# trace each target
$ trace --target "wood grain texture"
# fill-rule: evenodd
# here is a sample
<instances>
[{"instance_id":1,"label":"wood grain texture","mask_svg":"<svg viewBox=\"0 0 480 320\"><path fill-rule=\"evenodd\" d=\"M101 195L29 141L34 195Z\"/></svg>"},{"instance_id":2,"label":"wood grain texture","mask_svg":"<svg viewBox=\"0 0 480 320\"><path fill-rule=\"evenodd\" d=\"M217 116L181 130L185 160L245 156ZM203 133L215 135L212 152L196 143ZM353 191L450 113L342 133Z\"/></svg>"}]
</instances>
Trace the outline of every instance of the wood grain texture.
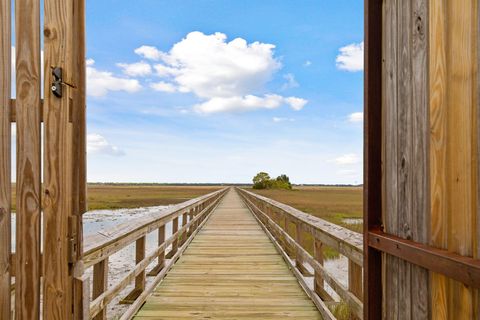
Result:
<instances>
[{"instance_id":1,"label":"wood grain texture","mask_svg":"<svg viewBox=\"0 0 480 320\"><path fill-rule=\"evenodd\" d=\"M285 220L284 224L287 225L286 230L289 235L295 238L295 224L300 223L304 231L310 233L314 238L319 240L325 245L333 248L343 255L354 261L357 264L363 266L363 235L355 232L306 213L287 205L251 192L244 189L239 189L239 191L246 194L254 199L259 203L265 202L267 204L282 212L285 216Z\"/></svg>"},{"instance_id":2,"label":"wood grain texture","mask_svg":"<svg viewBox=\"0 0 480 320\"><path fill-rule=\"evenodd\" d=\"M145 269L142 269L135 277L135 285L131 292L119 303L126 304L130 304L134 303L136 299L140 296L145 289L145 284L146 276ZM135 243L135 264L138 265L145 259L146 239L145 235L139 239Z\"/></svg>"},{"instance_id":3,"label":"wood grain texture","mask_svg":"<svg viewBox=\"0 0 480 320\"><path fill-rule=\"evenodd\" d=\"M165 253L163 250L159 255L157 265L146 275L151 276L156 276L163 268L165 264ZM165 241L165 227L163 224L158 230L158 238L157 242L158 246L161 246ZM191 232L190 231L189 237L193 232L193 224L192 225L189 229ZM189 220L192 221L193 218Z\"/></svg>"},{"instance_id":4,"label":"wood grain texture","mask_svg":"<svg viewBox=\"0 0 480 320\"><path fill-rule=\"evenodd\" d=\"M295 238L297 243L302 247L304 247L305 238L301 223L296 223L295 228ZM297 254L296 255L296 266L300 272L304 275L305 275L309 274L308 270L303 266L304 262L301 255ZM273 231L271 232L274 234L277 232Z\"/></svg>"},{"instance_id":5,"label":"wood grain texture","mask_svg":"<svg viewBox=\"0 0 480 320\"><path fill-rule=\"evenodd\" d=\"M185 208L200 206L201 203L208 201L213 198L217 198L227 190L223 189L170 207L160 212L150 214L144 217L138 218L133 222L124 223L120 224L113 228L92 234L85 238L84 245L84 250L82 258L86 268L102 260L106 257L123 248L142 236L147 234L164 225L180 215Z\"/></svg>"},{"instance_id":6,"label":"wood grain texture","mask_svg":"<svg viewBox=\"0 0 480 320\"><path fill-rule=\"evenodd\" d=\"M11 284L10 266L11 243L11 125L10 121L11 115L10 103L11 87L11 0L1 0L0 3L0 319L10 319L11 309L11 296L10 292Z\"/></svg>"},{"instance_id":7,"label":"wood grain texture","mask_svg":"<svg viewBox=\"0 0 480 320\"><path fill-rule=\"evenodd\" d=\"M448 26L447 31L447 80L448 128L446 144L448 157L447 184L448 209L449 213L448 222L449 226L448 235L448 249L461 254L471 256L473 255L474 238L475 232L474 227L476 204L476 165L477 161L476 144L475 115L477 111L476 100L476 49L475 41L477 41L476 32L477 0L448 2L447 13ZM460 319L474 319L474 297L473 290L466 287L462 284L449 280L448 293L449 291L448 317Z\"/></svg>"},{"instance_id":8,"label":"wood grain texture","mask_svg":"<svg viewBox=\"0 0 480 320\"><path fill-rule=\"evenodd\" d=\"M75 39L73 53L73 82L76 88L73 93L71 116L72 122L72 161L71 165L73 169L72 176L72 225L69 233L76 246L73 259L75 264L74 269L83 269L83 266L77 261L81 260L83 252L83 222L82 215L87 210L86 195L86 93L85 37L85 0L76 0L73 4L73 34L72 38ZM73 283L74 319L78 320L83 319L85 307L88 304L89 296L84 295L84 290L85 282L76 279Z\"/></svg>"},{"instance_id":9,"label":"wood grain texture","mask_svg":"<svg viewBox=\"0 0 480 320\"><path fill-rule=\"evenodd\" d=\"M184 212L186 213L183 213L182 218L182 227L186 225L188 221L188 217L187 216L188 212ZM183 233L180 239L180 245L181 245L186 241L187 237L187 233L184 234Z\"/></svg>"},{"instance_id":10,"label":"wood grain texture","mask_svg":"<svg viewBox=\"0 0 480 320\"><path fill-rule=\"evenodd\" d=\"M334 276L328 271L313 257L292 237L261 210L262 205L260 201L248 193L251 193L242 189L238 189L244 199L246 204L257 217L260 222L268 232L266 234L272 234L271 230L281 233L289 244L295 251L297 256L300 255L303 260L313 268L316 273L320 275L324 280L340 297L349 307L350 309L357 317L362 318L363 314L363 303L351 292ZM294 273L297 278L302 277L298 280L302 283L303 276L295 265ZM304 290L308 293L314 291L309 288ZM293 266L293 264L288 261L287 263Z\"/></svg>"},{"instance_id":11,"label":"wood grain texture","mask_svg":"<svg viewBox=\"0 0 480 320\"><path fill-rule=\"evenodd\" d=\"M446 40L446 25L444 21L446 6L446 1L430 0L429 36L430 40L429 60L430 70L430 85L429 89L430 97L430 184L431 210L431 225L430 244L442 248L447 248L448 212L446 195L447 191L446 171L447 163L447 152L445 144L447 131L447 95ZM432 319L447 319L447 300L446 293L447 279L442 275L431 273L431 299L436 308L432 308Z\"/></svg>"},{"instance_id":12,"label":"wood grain texture","mask_svg":"<svg viewBox=\"0 0 480 320\"><path fill-rule=\"evenodd\" d=\"M412 214L411 218L412 240L425 244L429 241L429 232L431 216L430 204L429 181L430 166L429 161L429 101L428 97L429 85L428 42L429 13L428 0L413 0L411 11L412 42L411 46L412 54L411 70L412 82L412 108L411 112L412 130L411 136L412 146L412 164L414 164L414 171L412 179ZM411 264L411 281L412 319L424 319L430 317L431 307L429 298L430 293L429 274L427 270Z\"/></svg>"},{"instance_id":13,"label":"wood grain texture","mask_svg":"<svg viewBox=\"0 0 480 320\"><path fill-rule=\"evenodd\" d=\"M69 257L69 223L73 214L72 199L72 183L73 179L72 166L73 160L72 143L71 107L73 96L72 88L63 85L63 98L54 97L50 90L51 74L47 72L45 81L44 100L45 98L44 115L45 128L44 135L44 236L44 271L43 294L44 298L43 319L67 319L72 318L72 266ZM73 22L74 0L45 0L44 34L45 66L61 67L63 71L63 80L71 84L75 79L74 55L75 49L73 34Z\"/></svg>"},{"instance_id":14,"label":"wood grain texture","mask_svg":"<svg viewBox=\"0 0 480 320\"><path fill-rule=\"evenodd\" d=\"M349 291L351 291L355 296L361 300L363 300L363 285L362 276L363 272L362 268L351 261L349 259L348 270L348 285Z\"/></svg>"},{"instance_id":15,"label":"wood grain texture","mask_svg":"<svg viewBox=\"0 0 480 320\"><path fill-rule=\"evenodd\" d=\"M398 199L397 195L398 183L397 169L398 165L397 160L397 136L398 134L396 117L398 105L397 98L397 51L398 51L396 39L397 35L396 24L397 26L397 0L384 1L383 26L383 68L382 72L385 84L382 88L383 117L384 125L382 126L384 136L382 137L383 151L383 157L382 162L385 168L384 173L382 178L384 186L384 197L382 214L384 224L385 232L392 233L396 232L397 228L397 215L395 214L398 207ZM384 283L389 285L383 285L382 314L384 319L392 315L398 315L399 305L398 299L393 298L397 295L399 259L388 255L383 255L382 263ZM372 299L379 299L375 297Z\"/></svg>"},{"instance_id":16,"label":"wood grain texture","mask_svg":"<svg viewBox=\"0 0 480 320\"><path fill-rule=\"evenodd\" d=\"M198 226L187 241L165 265L164 269L153 279L151 284L147 287L139 297L121 317L120 320L128 320L132 318L143 305L146 300L156 287L160 281L162 281L165 276L170 270L189 245L206 222L225 194L223 191L218 197L208 199L203 203L199 204L198 208L204 208L194 219L194 220L186 225L190 226L195 222ZM170 244L170 240L176 239L176 234L164 242Z\"/></svg>"},{"instance_id":17,"label":"wood grain texture","mask_svg":"<svg viewBox=\"0 0 480 320\"><path fill-rule=\"evenodd\" d=\"M92 301L90 308L90 316L95 316L103 309L129 284L140 274L161 254L169 247L178 236L182 232L208 214L217 203L223 194L221 194L215 201L211 203L210 207L206 207L204 211L203 211L184 227L183 227L177 232L173 234L154 250L146 257L137 263L133 269L118 282L111 286L104 292ZM143 303L145 295L150 292L153 286L160 281L168 270L176 260L176 258L172 258L165 262L164 267L159 272L155 274L155 278L145 290L135 297L127 297L125 303L131 304L128 310L132 310L139 303ZM174 257L179 257L185 248L184 245L176 254ZM191 237L187 239L187 243L190 242L196 233L194 232Z\"/></svg>"},{"instance_id":18,"label":"wood grain texture","mask_svg":"<svg viewBox=\"0 0 480 320\"><path fill-rule=\"evenodd\" d=\"M385 168L383 181L384 187L384 224L386 232L422 243L428 242L428 228L430 219L428 146L429 136L428 84L427 50L428 46L428 8L426 0L409 0L405 1L387 0L384 4L384 37L383 52L384 60L383 71L385 83L383 94L384 116L383 160ZM423 319L429 316L429 280L428 271L387 255L384 260L385 285L384 292L384 317L390 319Z\"/></svg>"},{"instance_id":19,"label":"wood grain texture","mask_svg":"<svg viewBox=\"0 0 480 320\"><path fill-rule=\"evenodd\" d=\"M172 224L172 233L176 233L178 231L179 225L179 218L177 217L173 219ZM176 252L178 248L179 243L178 238L172 243L172 250L170 251L170 255L174 255ZM203 208L202 209L203 211Z\"/></svg>"},{"instance_id":20,"label":"wood grain texture","mask_svg":"<svg viewBox=\"0 0 480 320\"><path fill-rule=\"evenodd\" d=\"M320 314L312 302L303 291L266 235L233 189L224 198L182 256L136 315L138 319L153 317L173 319L182 318L226 318L275 319L282 318L305 319L321 319ZM253 245L261 245L257 250L263 250L261 255L251 250ZM223 259L220 264L217 259ZM237 208L243 210L231 210Z\"/></svg>"},{"instance_id":21,"label":"wood grain texture","mask_svg":"<svg viewBox=\"0 0 480 320\"><path fill-rule=\"evenodd\" d=\"M93 285L92 298L93 300L98 297L106 291L108 287L108 258L105 259L95 265L94 264L93 275ZM92 319L97 320L102 320L106 319L106 308L104 308Z\"/></svg>"},{"instance_id":22,"label":"wood grain texture","mask_svg":"<svg viewBox=\"0 0 480 320\"><path fill-rule=\"evenodd\" d=\"M17 121L16 148L17 152L16 159L16 192L17 196L16 211L16 260L15 319L38 319L40 312L40 255L41 185L41 142L40 95L41 87L40 38L40 2L35 0L16 1L15 10L16 42L16 115Z\"/></svg>"},{"instance_id":23,"label":"wood grain texture","mask_svg":"<svg viewBox=\"0 0 480 320\"><path fill-rule=\"evenodd\" d=\"M479 232L476 223L478 215L478 69L478 4L476 0L462 1L431 1L430 46L430 116L432 120L431 129L431 202L432 208L431 241L432 245L468 256L474 256ZM433 310L432 319L452 318L461 319L473 319L478 317L478 291L467 288L462 284L432 272L432 303L437 307Z\"/></svg>"}]
</instances>

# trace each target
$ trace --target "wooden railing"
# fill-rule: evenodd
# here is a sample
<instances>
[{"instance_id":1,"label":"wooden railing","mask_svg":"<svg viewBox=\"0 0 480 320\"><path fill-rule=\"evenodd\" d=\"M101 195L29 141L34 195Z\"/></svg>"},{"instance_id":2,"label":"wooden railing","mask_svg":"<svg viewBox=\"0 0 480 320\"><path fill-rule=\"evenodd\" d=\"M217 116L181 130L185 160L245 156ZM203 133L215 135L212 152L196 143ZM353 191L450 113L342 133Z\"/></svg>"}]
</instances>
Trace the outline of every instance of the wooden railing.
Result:
<instances>
[{"instance_id":1,"label":"wooden railing","mask_svg":"<svg viewBox=\"0 0 480 320\"><path fill-rule=\"evenodd\" d=\"M142 305L146 298L163 278L183 252L228 189L223 189L173 206L161 212L121 224L109 230L103 230L86 237L84 241L84 252L82 258L84 270L93 266L93 285L91 297L88 285L90 281L82 270L77 280L84 283L82 295L85 312L84 319L106 319L106 306L120 294L133 280L135 284L133 290L121 301L132 305L121 315L120 319L130 319ZM135 242L135 266L118 282L108 288L108 259L113 254ZM149 233L158 231L158 246L146 257L146 237ZM154 277L153 281L146 287L146 268L157 259L157 264L147 275ZM166 239L166 224L172 222L172 235ZM182 224L179 228L179 217L182 217Z\"/></svg>"},{"instance_id":2,"label":"wooden railing","mask_svg":"<svg viewBox=\"0 0 480 320\"><path fill-rule=\"evenodd\" d=\"M314 302L325 319L336 319L328 305L340 303L325 288L325 283L331 288L347 306L352 316L361 319L363 318L362 288L363 256L363 235L305 213L289 206L245 190L237 188L245 203L255 215L277 248L281 252L305 291ZM344 285L324 268L324 256L323 251L326 245L348 258L348 286ZM313 242L313 253L305 249L307 237Z\"/></svg>"}]
</instances>

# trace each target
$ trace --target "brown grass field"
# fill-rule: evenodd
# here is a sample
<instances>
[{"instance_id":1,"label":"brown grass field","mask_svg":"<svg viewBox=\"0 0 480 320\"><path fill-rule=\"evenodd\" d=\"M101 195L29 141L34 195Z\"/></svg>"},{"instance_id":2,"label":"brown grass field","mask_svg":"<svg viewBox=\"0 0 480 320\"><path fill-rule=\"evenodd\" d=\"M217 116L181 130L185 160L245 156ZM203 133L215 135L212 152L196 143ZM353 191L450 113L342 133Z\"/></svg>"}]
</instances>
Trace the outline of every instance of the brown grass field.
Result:
<instances>
[{"instance_id":1,"label":"brown grass field","mask_svg":"<svg viewBox=\"0 0 480 320\"><path fill-rule=\"evenodd\" d=\"M217 190L222 186L203 186L181 185L118 185L110 184L106 185L100 184L90 184L88 187L88 206L89 210L102 209L129 208L151 206L175 204L183 202Z\"/></svg>"},{"instance_id":2,"label":"brown grass field","mask_svg":"<svg viewBox=\"0 0 480 320\"><path fill-rule=\"evenodd\" d=\"M247 189L286 204L305 212L343 226L355 231L361 232L361 225L347 225L342 220L346 218L362 218L362 187L356 187L305 186L301 187L295 186L293 190L259 190ZM127 208L175 204L209 193L222 188L222 186L206 185L160 185L138 184L88 184L88 210ZM11 203L15 204L15 192Z\"/></svg>"},{"instance_id":3,"label":"brown grass field","mask_svg":"<svg viewBox=\"0 0 480 320\"><path fill-rule=\"evenodd\" d=\"M363 224L347 224L342 221L346 218L362 218L362 187L299 186L295 186L293 190L254 190L250 188L247 189L291 206L295 208L357 232L361 232ZM220 189L223 186L205 185L160 185L138 184L88 184L88 210L130 208L174 204L183 202ZM306 234L304 247L311 252L313 248L313 239ZM333 258L338 256L337 251L326 249L325 254L326 258ZM15 211L15 193L13 195L12 204ZM289 233L294 234L293 226L289 226Z\"/></svg>"},{"instance_id":4,"label":"brown grass field","mask_svg":"<svg viewBox=\"0 0 480 320\"><path fill-rule=\"evenodd\" d=\"M362 197L363 187L346 187L314 186L296 187L292 190L259 190L249 189L249 190L261 195L265 196L293 207L299 210L313 215L358 232L362 232L362 224L353 225L344 223L343 220L347 218L362 218L363 202Z\"/></svg>"},{"instance_id":5,"label":"brown grass field","mask_svg":"<svg viewBox=\"0 0 480 320\"><path fill-rule=\"evenodd\" d=\"M88 184L88 210L108 209L131 208L148 206L167 205L179 203L192 199L219 189L222 186L180 185L169 185L125 184ZM15 194L13 194L12 204L15 204ZM15 210L15 205L13 205L13 210Z\"/></svg>"}]
</instances>

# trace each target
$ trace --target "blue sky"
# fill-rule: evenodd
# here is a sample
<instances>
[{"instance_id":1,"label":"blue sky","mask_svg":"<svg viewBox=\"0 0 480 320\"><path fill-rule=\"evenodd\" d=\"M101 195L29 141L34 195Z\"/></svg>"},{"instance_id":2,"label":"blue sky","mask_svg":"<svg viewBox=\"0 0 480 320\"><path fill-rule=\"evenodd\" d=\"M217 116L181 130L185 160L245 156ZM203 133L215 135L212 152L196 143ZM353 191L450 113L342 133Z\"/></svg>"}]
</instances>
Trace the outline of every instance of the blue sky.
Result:
<instances>
[{"instance_id":1,"label":"blue sky","mask_svg":"<svg viewBox=\"0 0 480 320\"><path fill-rule=\"evenodd\" d=\"M120 182L249 182L258 171L267 171L273 176L285 173L296 183L362 183L363 55L363 1L257 1L164 1L144 0L130 1L104 0L87 2L88 125L88 180Z\"/></svg>"}]
</instances>

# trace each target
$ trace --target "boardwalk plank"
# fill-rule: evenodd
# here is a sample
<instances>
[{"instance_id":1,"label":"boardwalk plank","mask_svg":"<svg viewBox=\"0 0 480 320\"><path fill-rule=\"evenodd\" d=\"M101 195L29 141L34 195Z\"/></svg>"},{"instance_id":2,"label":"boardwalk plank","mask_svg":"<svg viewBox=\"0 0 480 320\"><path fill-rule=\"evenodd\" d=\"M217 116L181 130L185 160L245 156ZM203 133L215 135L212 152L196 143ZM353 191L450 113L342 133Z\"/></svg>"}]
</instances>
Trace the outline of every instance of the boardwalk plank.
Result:
<instances>
[{"instance_id":1,"label":"boardwalk plank","mask_svg":"<svg viewBox=\"0 0 480 320\"><path fill-rule=\"evenodd\" d=\"M180 259L137 314L136 319L205 319L209 318L222 319L231 318L260 319L321 319L319 312L300 286L273 245L235 191L231 190L222 201L205 226L198 234Z\"/></svg>"}]
</instances>

